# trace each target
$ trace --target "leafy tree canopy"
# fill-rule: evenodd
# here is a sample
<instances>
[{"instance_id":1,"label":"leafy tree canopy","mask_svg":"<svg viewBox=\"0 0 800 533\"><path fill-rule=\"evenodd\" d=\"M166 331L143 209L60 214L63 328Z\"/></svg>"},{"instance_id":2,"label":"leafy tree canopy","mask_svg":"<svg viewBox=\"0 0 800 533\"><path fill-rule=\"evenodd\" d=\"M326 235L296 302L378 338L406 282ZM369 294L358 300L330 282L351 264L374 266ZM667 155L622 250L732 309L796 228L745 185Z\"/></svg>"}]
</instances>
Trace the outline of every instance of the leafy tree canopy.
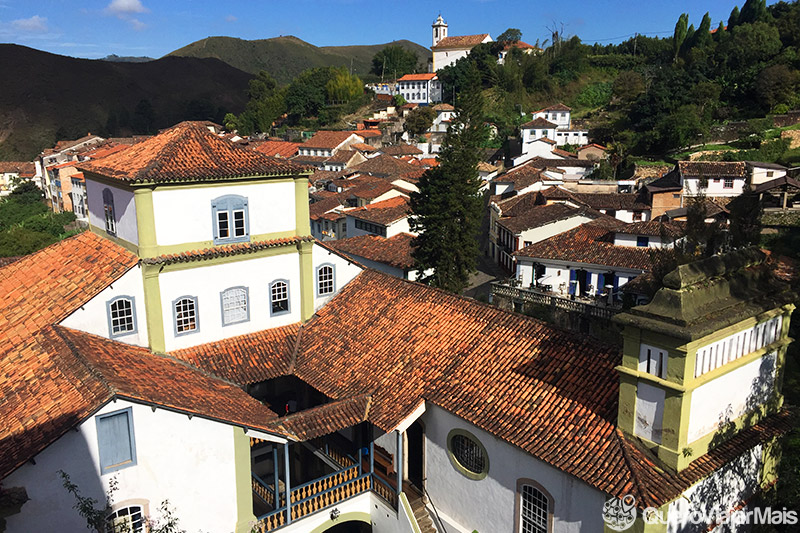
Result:
<instances>
[{"instance_id":1,"label":"leafy tree canopy","mask_svg":"<svg viewBox=\"0 0 800 533\"><path fill-rule=\"evenodd\" d=\"M375 55L372 60L372 67L371 72L379 76L387 76L393 78L398 78L406 74L415 72L417 67L418 59L417 54L398 45L391 45L384 48Z\"/></svg>"}]
</instances>

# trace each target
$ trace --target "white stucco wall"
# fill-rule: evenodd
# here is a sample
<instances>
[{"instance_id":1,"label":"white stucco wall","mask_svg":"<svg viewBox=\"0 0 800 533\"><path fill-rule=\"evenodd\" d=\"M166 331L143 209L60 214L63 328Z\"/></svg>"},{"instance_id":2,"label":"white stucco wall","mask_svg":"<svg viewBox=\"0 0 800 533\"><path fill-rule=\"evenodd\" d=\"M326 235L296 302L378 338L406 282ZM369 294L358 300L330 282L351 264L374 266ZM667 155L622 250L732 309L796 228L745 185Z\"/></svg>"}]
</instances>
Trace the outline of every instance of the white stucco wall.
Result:
<instances>
[{"instance_id":1,"label":"white stucco wall","mask_svg":"<svg viewBox=\"0 0 800 533\"><path fill-rule=\"evenodd\" d=\"M433 60L434 70L437 71L447 66L453 65L457 60L467 56L469 54L469 50L462 50L454 49L456 50L437 51L433 51Z\"/></svg>"},{"instance_id":2,"label":"white stucco wall","mask_svg":"<svg viewBox=\"0 0 800 533\"><path fill-rule=\"evenodd\" d=\"M757 445L684 492L681 496L670 503L665 519L668 533L685 533L710 530L705 523L699 526L691 524L691 513L695 512L713 516L712 511L722 509L729 511L738 508L739 502L748 500L756 491L759 483L759 474L762 463L763 450L761 445ZM730 529L717 526L713 531L728 531L736 533L752 530L752 525L737 525L731 522ZM749 508L745 507L742 511L747 512Z\"/></svg>"},{"instance_id":3,"label":"white stucco wall","mask_svg":"<svg viewBox=\"0 0 800 533\"><path fill-rule=\"evenodd\" d=\"M520 233L519 242L520 249L528 245L527 243L532 244L570 230L576 227L592 220L591 218L584 216L575 216L560 220L534 228L527 229Z\"/></svg>"},{"instance_id":4,"label":"white stucco wall","mask_svg":"<svg viewBox=\"0 0 800 533\"><path fill-rule=\"evenodd\" d=\"M690 444L703 436L721 429L719 424L734 420L766 401L773 390L774 385L776 354L773 352L736 369L701 386L692 392L687 440Z\"/></svg>"},{"instance_id":5,"label":"white stucco wall","mask_svg":"<svg viewBox=\"0 0 800 533\"><path fill-rule=\"evenodd\" d=\"M120 296L128 296L134 298L136 332L114 337L115 341L146 347L148 346L148 337L142 275L140 267L136 265L120 278L62 321L61 325L107 338L111 338L107 307L107 303L114 298Z\"/></svg>"},{"instance_id":6,"label":"white stucco wall","mask_svg":"<svg viewBox=\"0 0 800 533\"><path fill-rule=\"evenodd\" d=\"M707 197L729 197L741 195L744 188L745 178L735 178L733 182L733 188L724 188L724 179L708 179L707 187L703 191ZM694 196L698 194L699 179L695 178L683 178L684 192L684 196Z\"/></svg>"},{"instance_id":7,"label":"white stucco wall","mask_svg":"<svg viewBox=\"0 0 800 533\"><path fill-rule=\"evenodd\" d=\"M558 470L436 406L429 404L421 419L425 429L426 442L425 447L426 488L437 510L454 522L454 531L514 532L516 482L522 478L532 479L544 487L553 499L553 533L587 533L604 531L601 515L605 495L579 480ZM466 429L477 438L486 449L489 462L488 476L480 481L469 480L453 467L447 455L447 435L454 428Z\"/></svg>"},{"instance_id":8,"label":"white stucco wall","mask_svg":"<svg viewBox=\"0 0 800 533\"><path fill-rule=\"evenodd\" d=\"M665 400L665 393L664 389L639 381L637 387L635 424L634 431L636 435L644 438L656 443L660 443L662 438L664 404Z\"/></svg>"},{"instance_id":9,"label":"white stucco wall","mask_svg":"<svg viewBox=\"0 0 800 533\"><path fill-rule=\"evenodd\" d=\"M619 246L637 247L637 240L638 236L629 234L615 233L614 245ZM648 248L662 248L662 241L660 236L648 236Z\"/></svg>"},{"instance_id":10,"label":"white stucco wall","mask_svg":"<svg viewBox=\"0 0 800 533\"><path fill-rule=\"evenodd\" d=\"M87 205L89 212L89 223L97 228L105 229L105 220L103 198L103 191L106 187L113 193L115 217L116 221L116 237L138 246L138 232L136 211L133 192L120 187L114 187L93 180L87 177L86 184Z\"/></svg>"},{"instance_id":11,"label":"white stucco wall","mask_svg":"<svg viewBox=\"0 0 800 533\"><path fill-rule=\"evenodd\" d=\"M756 185L782 177L786 175L786 170L758 167L752 167L751 181L752 185Z\"/></svg>"},{"instance_id":12,"label":"white stucco wall","mask_svg":"<svg viewBox=\"0 0 800 533\"><path fill-rule=\"evenodd\" d=\"M561 129L568 129L571 121L571 111L544 111L533 114L533 118L542 118L557 125Z\"/></svg>"},{"instance_id":13,"label":"white stucco wall","mask_svg":"<svg viewBox=\"0 0 800 533\"><path fill-rule=\"evenodd\" d=\"M170 351L270 328L286 325L300 321L300 273L299 256L296 252L269 257L265 257L162 273L159 278L166 351ZM230 287L247 286L249 293L249 321L223 326L220 293ZM196 332L175 336L173 301L185 295L197 297L198 305L199 328ZM276 279L288 280L290 313L270 317L270 303L269 284Z\"/></svg>"},{"instance_id":14,"label":"white stucco wall","mask_svg":"<svg viewBox=\"0 0 800 533\"><path fill-rule=\"evenodd\" d=\"M213 199L227 195L237 195L246 197L248 201L249 231L251 236L262 234L294 230L296 225L295 220L295 186L293 182L283 182L229 185L210 187L171 189L156 189L153 193L153 204L156 227L156 235L157 243L162 246L213 240L213 220L211 204Z\"/></svg>"},{"instance_id":15,"label":"white stucco wall","mask_svg":"<svg viewBox=\"0 0 800 533\"><path fill-rule=\"evenodd\" d=\"M73 508L76 499L63 488L58 471L63 469L78 487L81 494L102 501L112 478L118 480L118 489L113 495L115 504L124 507L127 500L147 500L150 515L158 519L158 508L163 500L168 500L178 519L181 528L190 531L228 533L233 530L237 520L234 457L234 429L228 425L158 409L154 413L150 407L119 400L103 407L97 414L104 414L131 407L132 412L137 464L106 475L99 475L99 456L95 416L91 417L79 426L78 431L70 431L35 457L36 464L27 463L2 481L5 487L24 486L30 500L24 504L20 513L7 518L7 532L52 531L55 523L60 531L86 531L86 523Z\"/></svg>"},{"instance_id":16,"label":"white stucco wall","mask_svg":"<svg viewBox=\"0 0 800 533\"><path fill-rule=\"evenodd\" d=\"M314 283L314 308L318 309L331 299L346 285L362 271L361 268L347 259L315 243L312 250ZM317 283L316 276L317 268L325 263L332 264L335 268L335 291L332 295L328 295L321 297L317 296L316 283Z\"/></svg>"},{"instance_id":17,"label":"white stucco wall","mask_svg":"<svg viewBox=\"0 0 800 533\"><path fill-rule=\"evenodd\" d=\"M569 266L576 270L581 269L585 270L590 274L589 284L594 287L593 294L598 290L603 291L604 287L599 287L599 274L606 274L610 271L614 271L618 279L618 289L641 273L640 271L633 271L607 267L591 266L574 263L567 265L567 263L548 260L544 260L518 256L517 261L516 278L522 280L522 287L527 287L533 281L533 262L545 265L545 273L540 283L552 286L552 290L557 293L561 292L564 296L568 295L568 290L570 279L570 271ZM606 277L603 285L610 284L610 280ZM561 291L563 283L563 292Z\"/></svg>"}]
</instances>

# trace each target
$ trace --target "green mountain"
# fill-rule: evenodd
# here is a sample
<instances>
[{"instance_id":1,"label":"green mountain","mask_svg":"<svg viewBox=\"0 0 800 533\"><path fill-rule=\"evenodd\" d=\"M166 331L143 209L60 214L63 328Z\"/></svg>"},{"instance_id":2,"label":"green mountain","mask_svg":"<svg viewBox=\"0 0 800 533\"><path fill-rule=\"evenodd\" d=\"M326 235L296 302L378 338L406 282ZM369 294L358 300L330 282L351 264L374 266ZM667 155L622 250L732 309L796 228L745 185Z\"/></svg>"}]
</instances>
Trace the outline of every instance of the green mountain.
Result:
<instances>
[{"instance_id":1,"label":"green mountain","mask_svg":"<svg viewBox=\"0 0 800 533\"><path fill-rule=\"evenodd\" d=\"M430 50L410 41L402 40L376 45L323 47L317 47L290 35L262 40L246 40L229 37L210 37L197 41L170 53L167 57L174 56L218 59L238 69L255 74L262 70L269 72L281 84L288 83L303 70L316 67L337 66L352 67L354 73L363 78L368 78L373 56L382 49L391 45L399 45L416 53L419 58L419 70L425 71Z\"/></svg>"},{"instance_id":2,"label":"green mountain","mask_svg":"<svg viewBox=\"0 0 800 533\"><path fill-rule=\"evenodd\" d=\"M201 59L189 57L169 57L142 63L104 61L72 58L48 53L13 44L0 44L0 62L5 82L0 93L0 160L31 160L43 149L54 145L56 140L79 138L88 132L110 136L126 136L131 134L152 132L184 120L212 120L221 122L226 112L240 113L247 102L246 91L251 75L216 59Z\"/></svg>"}]
</instances>

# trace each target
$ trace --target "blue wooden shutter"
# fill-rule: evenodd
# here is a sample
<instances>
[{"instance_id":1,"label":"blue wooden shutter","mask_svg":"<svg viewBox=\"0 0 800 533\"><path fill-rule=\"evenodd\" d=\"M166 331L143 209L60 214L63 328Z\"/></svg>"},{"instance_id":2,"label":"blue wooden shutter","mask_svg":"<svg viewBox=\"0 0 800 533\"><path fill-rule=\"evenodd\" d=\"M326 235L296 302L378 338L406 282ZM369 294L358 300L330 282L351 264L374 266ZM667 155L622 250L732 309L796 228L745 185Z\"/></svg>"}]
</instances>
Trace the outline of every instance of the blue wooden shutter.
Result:
<instances>
[{"instance_id":1,"label":"blue wooden shutter","mask_svg":"<svg viewBox=\"0 0 800 533\"><path fill-rule=\"evenodd\" d=\"M130 408L126 410L97 418L97 428L101 473L109 472L135 464L135 454L133 440Z\"/></svg>"},{"instance_id":2,"label":"blue wooden shutter","mask_svg":"<svg viewBox=\"0 0 800 533\"><path fill-rule=\"evenodd\" d=\"M598 276L598 281L597 292L600 293L604 291L605 287L605 276L603 273L599 273Z\"/></svg>"},{"instance_id":3,"label":"blue wooden shutter","mask_svg":"<svg viewBox=\"0 0 800 533\"><path fill-rule=\"evenodd\" d=\"M573 295L576 293L576 289L577 283L572 282L577 280L577 272L574 270L570 270L570 275L569 279L570 279L568 290L568 294Z\"/></svg>"}]
</instances>

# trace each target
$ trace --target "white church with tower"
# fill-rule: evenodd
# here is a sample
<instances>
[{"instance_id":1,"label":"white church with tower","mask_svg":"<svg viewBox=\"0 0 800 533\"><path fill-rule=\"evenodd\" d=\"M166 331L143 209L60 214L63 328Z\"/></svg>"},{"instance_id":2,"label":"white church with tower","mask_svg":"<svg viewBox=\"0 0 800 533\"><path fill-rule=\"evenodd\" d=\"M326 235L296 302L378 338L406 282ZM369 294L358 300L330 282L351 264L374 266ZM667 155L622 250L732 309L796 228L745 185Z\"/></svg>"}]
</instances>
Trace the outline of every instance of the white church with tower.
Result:
<instances>
[{"instance_id":1,"label":"white church with tower","mask_svg":"<svg viewBox=\"0 0 800 533\"><path fill-rule=\"evenodd\" d=\"M448 24L445 22L440 14L432 25L432 61L430 65L430 72L436 72L445 67L452 65L459 59L467 56L473 47L479 44L493 41L491 37L488 33L474 35L454 36L448 36Z\"/></svg>"}]
</instances>

